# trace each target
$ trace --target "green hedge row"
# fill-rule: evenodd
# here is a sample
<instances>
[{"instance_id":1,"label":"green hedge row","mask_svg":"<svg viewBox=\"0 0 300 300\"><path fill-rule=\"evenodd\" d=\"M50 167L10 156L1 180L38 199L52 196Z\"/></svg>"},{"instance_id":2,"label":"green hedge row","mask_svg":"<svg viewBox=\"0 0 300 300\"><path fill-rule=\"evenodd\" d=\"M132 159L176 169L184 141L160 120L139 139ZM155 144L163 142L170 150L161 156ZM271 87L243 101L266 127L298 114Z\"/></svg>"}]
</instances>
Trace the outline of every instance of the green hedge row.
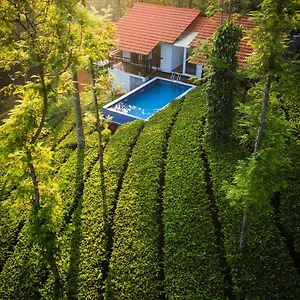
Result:
<instances>
[{"instance_id":1,"label":"green hedge row","mask_svg":"<svg viewBox=\"0 0 300 300\"><path fill-rule=\"evenodd\" d=\"M202 125L202 118L205 108L199 100L203 95L204 91L200 87L188 94L174 126L169 140L165 179L165 187L163 204L164 218L164 244L165 281L166 299L224 299L224 288L225 284L219 260L220 250L216 244L215 229L212 222L211 204L206 191L205 175L201 153L201 141L200 132Z\"/></svg>"},{"instance_id":2,"label":"green hedge row","mask_svg":"<svg viewBox=\"0 0 300 300\"><path fill-rule=\"evenodd\" d=\"M17 236L20 229L22 225L21 224L25 221L29 207L28 201L23 200L22 208L19 203L17 210L19 211L17 214L11 211L15 206L15 190L10 191L8 189L6 193L9 197L4 196L0 204L0 271L5 263L5 261L12 252L17 241ZM67 146L75 144L76 148L76 138L75 131L72 131L63 141L58 144L55 150L54 155L54 172L60 168L62 164L71 154L74 148ZM65 129L61 127L61 130Z\"/></svg>"},{"instance_id":3,"label":"green hedge row","mask_svg":"<svg viewBox=\"0 0 300 300\"><path fill-rule=\"evenodd\" d=\"M48 274L47 267L43 265L42 259L37 256L37 249L30 247L27 240L26 229L24 228L20 236L17 244L13 253L6 262L0 277L0 299L41 299L41 293L44 287L41 285L43 281L43 275ZM64 222L69 219L72 212L74 200L75 200L77 191L76 188L76 177L78 160L77 151L74 151L64 165L61 167L56 175L56 179L60 186L61 202L60 210L62 210L63 217L60 226L62 230L68 225ZM97 151L95 151L97 143L97 134L95 133L86 137L86 149L84 159L83 178L85 179L94 162L97 160ZM58 264L62 264L60 260Z\"/></svg>"},{"instance_id":4,"label":"green hedge row","mask_svg":"<svg viewBox=\"0 0 300 300\"><path fill-rule=\"evenodd\" d=\"M63 212L64 218L70 218L72 213L74 201L78 195L77 194L77 182L82 178L84 182L89 174L90 170L92 169L93 165L97 161L98 157L97 146L98 148L98 137L96 132L95 132L85 137L85 142L86 144L84 154L84 159L82 162L82 157L77 149L73 152L64 165L62 165L57 174L56 177L60 187L60 191L62 202ZM62 224L63 227L65 224Z\"/></svg>"},{"instance_id":5,"label":"green hedge row","mask_svg":"<svg viewBox=\"0 0 300 300\"><path fill-rule=\"evenodd\" d=\"M18 240L18 235L22 227L22 225L25 221L27 217L27 213L29 210L29 205L28 200L23 199L24 203L20 204L17 208L13 208L19 211L17 213L11 211L12 207L14 207L15 191L11 191L10 197L0 202L0 263L0 273L8 257L12 254L14 250L14 246Z\"/></svg>"},{"instance_id":6,"label":"green hedge row","mask_svg":"<svg viewBox=\"0 0 300 300\"><path fill-rule=\"evenodd\" d=\"M81 238L79 246L80 254L79 261L78 284L78 299L102 299L102 295L99 292L103 286L102 277L102 263L106 258L106 246L107 241L104 233L103 212L103 199L102 199L99 169L99 161L93 169L85 185L83 200L83 206L81 216ZM125 171L125 169L133 147L144 123L143 121L137 121L122 125L112 137L104 152L105 181L106 193L106 203L110 211L116 201L115 197Z\"/></svg>"},{"instance_id":7,"label":"green hedge row","mask_svg":"<svg viewBox=\"0 0 300 300\"><path fill-rule=\"evenodd\" d=\"M232 178L238 159L245 158L241 153L239 145L234 144L221 152L215 149L210 145L206 143L205 147L207 151L212 172L212 176L214 184L214 192L219 208L220 217L222 221L222 227L225 238L225 249L227 253L227 261L231 268L235 294L238 299L294 299L295 295L300 294L299 281L292 261L287 248L275 224L274 217L271 206L269 216L264 216L258 215L255 219L251 218L248 235L247 246L241 253L239 247L239 241L242 222L242 210L235 206L231 206L224 192L224 182L231 182Z\"/></svg>"},{"instance_id":8,"label":"green hedge row","mask_svg":"<svg viewBox=\"0 0 300 300\"><path fill-rule=\"evenodd\" d=\"M288 156L291 161L292 168L287 169L286 179L287 178L286 186L281 193L280 218L280 220L285 229L294 241L294 246L296 251L300 256L300 140L293 140L289 148Z\"/></svg>"},{"instance_id":9,"label":"green hedge row","mask_svg":"<svg viewBox=\"0 0 300 300\"><path fill-rule=\"evenodd\" d=\"M67 134L64 139L59 142L55 147L53 150L54 154L53 158L53 162L55 169L58 169L67 159L70 155L77 147L77 134L75 128ZM87 137L92 133L95 131L94 125L90 123L85 122L84 127L84 132Z\"/></svg>"},{"instance_id":10,"label":"green hedge row","mask_svg":"<svg viewBox=\"0 0 300 300\"><path fill-rule=\"evenodd\" d=\"M25 225L19 235L17 246L16 244L13 254L8 258L0 275L0 299L8 299L6 300L15 299L29 299L33 300L41 299L39 291L42 286L43 278L46 276L47 268L39 256L39 250L37 246L31 247L28 242L27 232L27 228Z\"/></svg>"},{"instance_id":11,"label":"green hedge row","mask_svg":"<svg viewBox=\"0 0 300 300\"><path fill-rule=\"evenodd\" d=\"M47 135L42 138L43 142L47 145L53 149L63 140L64 140L67 135L75 128L75 116L73 110L67 114L62 120L59 124L52 128L47 129Z\"/></svg>"},{"instance_id":12,"label":"green hedge row","mask_svg":"<svg viewBox=\"0 0 300 300\"><path fill-rule=\"evenodd\" d=\"M120 195L115 214L114 223L114 230L115 234L113 244L113 250L110 265L108 280L108 293L112 299L158 299L160 294L159 267L158 245L159 241L159 229L157 220L158 216L158 203L160 184L160 179L163 163L163 155L167 146L167 136L170 131L181 105L179 101L173 101L167 108L154 115L148 122L140 136L134 149L124 178Z\"/></svg>"},{"instance_id":13,"label":"green hedge row","mask_svg":"<svg viewBox=\"0 0 300 300\"><path fill-rule=\"evenodd\" d=\"M8 256L12 253L18 237L18 233L22 225L25 221L27 217L27 213L30 207L29 200L26 202L24 198L22 205L19 203L17 208L15 208L15 190L11 190L13 191L8 192L9 198L3 199L0 203L0 270L1 270ZM60 143L54 153L54 173L58 170L71 154L73 150L71 147L63 147L68 143L74 143L74 139L76 141L76 136L69 134L70 138L69 137ZM17 212L10 211L15 209L19 211Z\"/></svg>"}]
</instances>

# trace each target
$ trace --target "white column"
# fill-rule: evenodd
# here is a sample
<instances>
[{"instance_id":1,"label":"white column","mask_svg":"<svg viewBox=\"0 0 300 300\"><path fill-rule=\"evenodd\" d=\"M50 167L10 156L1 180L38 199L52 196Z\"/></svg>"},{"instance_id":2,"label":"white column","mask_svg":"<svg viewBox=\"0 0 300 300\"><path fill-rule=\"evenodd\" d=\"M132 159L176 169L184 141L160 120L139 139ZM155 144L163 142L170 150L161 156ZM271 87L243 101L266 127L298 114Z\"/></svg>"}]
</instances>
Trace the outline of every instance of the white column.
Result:
<instances>
[{"instance_id":1,"label":"white column","mask_svg":"<svg viewBox=\"0 0 300 300\"><path fill-rule=\"evenodd\" d=\"M186 61L187 53L187 49L188 48L184 47L183 58L183 66L182 73L185 74L186 72Z\"/></svg>"}]
</instances>

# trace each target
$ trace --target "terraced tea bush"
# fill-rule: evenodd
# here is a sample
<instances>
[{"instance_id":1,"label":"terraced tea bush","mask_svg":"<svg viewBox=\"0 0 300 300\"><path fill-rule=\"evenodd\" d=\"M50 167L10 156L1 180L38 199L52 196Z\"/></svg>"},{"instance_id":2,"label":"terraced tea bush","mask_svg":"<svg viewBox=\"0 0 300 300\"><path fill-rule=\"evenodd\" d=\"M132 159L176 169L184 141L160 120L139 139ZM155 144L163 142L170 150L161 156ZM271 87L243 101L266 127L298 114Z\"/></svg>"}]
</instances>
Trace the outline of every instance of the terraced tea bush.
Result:
<instances>
[{"instance_id":1,"label":"terraced tea bush","mask_svg":"<svg viewBox=\"0 0 300 300\"><path fill-rule=\"evenodd\" d=\"M158 253L159 231L157 219L158 217L158 204L160 184L160 177L164 160L163 156L167 143L167 135L171 131L172 126L180 107L180 102L174 100L167 108L154 115L148 122L138 139L136 146L134 148L122 186L114 220L114 230L115 234L108 280L108 293L112 299L157 299L160 293L159 290L160 283L158 278L159 274L159 260Z\"/></svg>"},{"instance_id":2,"label":"terraced tea bush","mask_svg":"<svg viewBox=\"0 0 300 300\"><path fill-rule=\"evenodd\" d=\"M103 279L103 263L107 258L108 244L104 223L103 206L106 205L109 211L110 221L113 222L112 210L117 201L116 197L131 154L132 149L141 130L144 122L142 121L136 121L122 125L112 137L104 152L105 183L106 201L104 205L101 191L101 187L99 165L99 161L94 167L85 185L83 197L80 225L80 240L79 247L80 255L78 258L79 263L78 272L78 299L102 299L101 290L104 284Z\"/></svg>"},{"instance_id":3,"label":"terraced tea bush","mask_svg":"<svg viewBox=\"0 0 300 300\"><path fill-rule=\"evenodd\" d=\"M165 177L165 188L163 202L164 246L165 281L166 299L224 299L224 290L225 282L219 260L220 249L216 245L215 229L212 221L211 204L207 194L203 161L201 157L201 130L205 108L199 99L204 96L204 91L200 87L188 94L173 128L169 141Z\"/></svg>"}]
</instances>

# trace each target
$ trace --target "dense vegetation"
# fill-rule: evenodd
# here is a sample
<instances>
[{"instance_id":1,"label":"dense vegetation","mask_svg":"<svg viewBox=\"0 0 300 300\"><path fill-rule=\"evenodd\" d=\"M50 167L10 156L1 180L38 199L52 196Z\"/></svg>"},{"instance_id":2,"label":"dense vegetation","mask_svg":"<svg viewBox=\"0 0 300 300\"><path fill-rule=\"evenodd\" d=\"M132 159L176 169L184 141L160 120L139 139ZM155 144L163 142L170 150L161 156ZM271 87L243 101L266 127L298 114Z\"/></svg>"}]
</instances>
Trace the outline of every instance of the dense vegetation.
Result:
<instances>
[{"instance_id":1,"label":"dense vegetation","mask_svg":"<svg viewBox=\"0 0 300 300\"><path fill-rule=\"evenodd\" d=\"M158 299L161 292L171 299L224 299L232 294L238 299L249 298L292 299L295 293L300 293L300 280L282 232L277 223L279 217L284 220L285 230L295 241L295 249L299 254L299 229L296 222L299 214L290 199L291 195L296 196L295 174L298 167L297 148L289 155L296 167L291 175L287 168L287 184L281 194L281 206L273 212L270 202L270 211L267 217L258 215L250 226L247 250L239 255L239 235L242 218L240 207L230 205L223 190L224 182L230 181L235 170L236 161L248 154L236 143L219 152L208 143L203 143L205 107L205 91L200 87L188 95L182 106L180 102L174 102L165 110L156 115L146 124L140 121L124 125L113 135L105 149L104 155L107 202L102 203L96 147L97 138L93 132L87 139L83 169L84 187L82 196L76 198L76 180L80 158L76 150L72 150L61 159L59 152L63 153L69 137L73 135L73 144L75 138L71 124L57 128L47 136L46 140L52 140L51 136L66 136L55 146L57 159L54 172L55 180L59 183L60 207L63 217L60 222L60 249L58 263L62 279L63 297L85 299L101 299L104 292L109 299L144 299ZM1 299L53 299L53 289L54 279L49 267L39 256L37 246L31 247L26 238L27 230L26 214L9 219L14 210L8 204L14 202L12 193L1 205L9 213L1 214L2 268L0 290ZM108 209L111 242L105 236L105 205ZM219 242L214 211L218 212L224 241ZM291 142L296 148L299 143L292 138ZM213 182L213 190L209 191L209 182ZM216 203L212 203L212 193Z\"/></svg>"},{"instance_id":2,"label":"dense vegetation","mask_svg":"<svg viewBox=\"0 0 300 300\"><path fill-rule=\"evenodd\" d=\"M251 37L255 52L249 63L249 68L238 74L235 55L240 34L232 22L227 22L216 31L210 58L210 68L205 79L182 100L175 100L145 122L141 120L122 125L111 135L107 121L100 118L101 106L111 99L107 89L108 79L105 71L97 72L92 61L104 57L112 45L113 25L107 18L94 15L74 0L53 1L45 0L25 1L22 5L16 0L6 0L0 3L1 11L1 67L8 69L18 64L25 85L5 87L4 93L12 92L21 100L0 128L0 299L137 299L297 299L300 292L300 150L299 61L287 52L287 36L296 23L296 0L264 0L260 11L252 15L258 25ZM90 68L93 84L80 95L76 75L80 67ZM173 1L172 5L185 6L202 5L207 9L207 1ZM126 0L121 8L125 10L133 3ZM93 40L97 31L101 36L100 42ZM223 140L219 135L223 129L226 135ZM80 30L82 40L73 33ZM254 79L244 86L247 77ZM50 43L47 35L55 36ZM63 35L63 44L57 44ZM101 30L93 30L100 24Z\"/></svg>"}]
</instances>

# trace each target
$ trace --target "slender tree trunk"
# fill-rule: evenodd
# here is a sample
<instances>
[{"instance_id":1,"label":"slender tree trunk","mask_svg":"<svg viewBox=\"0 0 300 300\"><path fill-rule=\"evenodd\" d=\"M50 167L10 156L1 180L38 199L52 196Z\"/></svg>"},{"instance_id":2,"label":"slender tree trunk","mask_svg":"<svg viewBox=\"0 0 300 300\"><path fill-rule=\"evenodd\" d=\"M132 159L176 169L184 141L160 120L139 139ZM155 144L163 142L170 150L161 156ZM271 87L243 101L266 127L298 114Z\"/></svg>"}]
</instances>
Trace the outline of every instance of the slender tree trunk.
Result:
<instances>
[{"instance_id":1,"label":"slender tree trunk","mask_svg":"<svg viewBox=\"0 0 300 300\"><path fill-rule=\"evenodd\" d=\"M232 4L233 0L231 0L229 1L228 12L228 20L232 19L231 18L232 8Z\"/></svg>"},{"instance_id":2,"label":"slender tree trunk","mask_svg":"<svg viewBox=\"0 0 300 300\"><path fill-rule=\"evenodd\" d=\"M75 114L76 125L77 139L77 145L78 149L83 149L84 147L85 142L84 139L84 135L82 119L82 113L80 99L78 81L77 73L75 70L73 74L73 79L74 93L73 98Z\"/></svg>"},{"instance_id":3,"label":"slender tree trunk","mask_svg":"<svg viewBox=\"0 0 300 300\"><path fill-rule=\"evenodd\" d=\"M269 97L271 84L271 79L270 75L267 75L264 93L264 99L262 105L260 120L259 126L258 128L256 140L255 139L254 156L256 157L261 148L266 119L268 108ZM243 249L246 245L248 229L250 220L250 210L248 206L249 205L246 205L244 213L242 228L241 233L240 244L240 248Z\"/></svg>"},{"instance_id":4,"label":"slender tree trunk","mask_svg":"<svg viewBox=\"0 0 300 300\"><path fill-rule=\"evenodd\" d=\"M96 117L96 127L98 135L98 151L100 163L101 166L101 160L103 165L103 153L102 136L102 128L100 120L99 112L99 108L97 98L96 84L95 77L95 73L93 61L90 57L90 65L92 80L93 97L95 113Z\"/></svg>"},{"instance_id":5,"label":"slender tree trunk","mask_svg":"<svg viewBox=\"0 0 300 300\"><path fill-rule=\"evenodd\" d=\"M31 152L27 147L26 150L27 166L29 167L30 173L31 178L34 189L34 200L33 205L35 210L38 211L40 208L40 195L38 182L34 165L33 165Z\"/></svg>"},{"instance_id":6,"label":"slender tree trunk","mask_svg":"<svg viewBox=\"0 0 300 300\"><path fill-rule=\"evenodd\" d=\"M31 151L27 148L26 150L27 164L30 170L30 174L33 186L34 186L34 200L33 205L35 217L37 219L39 218L39 214L38 214L41 208L40 205L40 197L39 186L36 174L36 171L32 161L32 156ZM52 249L47 248L46 252L51 252L51 254L46 255L45 259L49 263L51 270L53 273L55 280L54 294L57 299L59 299L60 293L60 277L56 260L52 252L52 250L56 246L52 245Z\"/></svg>"},{"instance_id":7,"label":"slender tree trunk","mask_svg":"<svg viewBox=\"0 0 300 300\"><path fill-rule=\"evenodd\" d=\"M223 19L224 5L224 0L220 0L220 6L221 10L220 15L220 25L224 24L223 23Z\"/></svg>"},{"instance_id":8,"label":"slender tree trunk","mask_svg":"<svg viewBox=\"0 0 300 300\"><path fill-rule=\"evenodd\" d=\"M42 117L38 128L33 138L32 139L31 143L34 144L37 140L43 128L45 123L46 117L48 110L48 101L47 88L45 83L45 79L44 70L42 66L40 66L39 76L41 81L42 89L43 107Z\"/></svg>"},{"instance_id":9,"label":"slender tree trunk","mask_svg":"<svg viewBox=\"0 0 300 300\"><path fill-rule=\"evenodd\" d=\"M61 297L61 279L56 261L54 254L55 250L55 244L51 243L50 242L50 247L47 247L46 251L43 253L44 257L44 258L48 263L53 274L54 278L54 283L53 294L55 299L60 299Z\"/></svg>"},{"instance_id":10,"label":"slender tree trunk","mask_svg":"<svg viewBox=\"0 0 300 300\"><path fill-rule=\"evenodd\" d=\"M53 259L54 265L52 269L52 273L53 273L55 279L54 286L54 296L57 298L55 299L59 299L61 295L61 280L57 264L55 257L53 255Z\"/></svg>"},{"instance_id":11,"label":"slender tree trunk","mask_svg":"<svg viewBox=\"0 0 300 300\"><path fill-rule=\"evenodd\" d=\"M242 231L241 230L240 244L240 248L243 249L245 247L247 239L248 233L249 224L250 220L250 214L248 212L248 208L246 205L243 218Z\"/></svg>"},{"instance_id":12,"label":"slender tree trunk","mask_svg":"<svg viewBox=\"0 0 300 300\"><path fill-rule=\"evenodd\" d=\"M95 85L96 85L95 78L95 73L93 61L90 57L90 67L92 79L93 94L93 98L96 117L96 127L98 135L98 151L100 168L100 172L101 190L103 202L104 227L105 233L108 229L108 209L107 204L105 184L104 167L104 160L103 162L104 151L102 133L103 128L100 121L99 110L99 108L97 98L97 93Z\"/></svg>"},{"instance_id":13,"label":"slender tree trunk","mask_svg":"<svg viewBox=\"0 0 300 300\"><path fill-rule=\"evenodd\" d=\"M36 132L31 141L32 146L37 141L44 126L48 109L48 99L47 88L45 82L45 77L44 70L43 66L39 66L39 75L41 82L42 89L43 107L42 117L38 128ZM34 186L34 200L33 205L36 216L34 217L39 218L38 212L41 209L40 204L40 197L39 186L35 169L32 159L31 151L27 148L26 150L27 164L30 170L30 174L33 186ZM55 283L54 292L56 298L58 299L60 294L60 277L58 269L57 263L53 254L46 257L51 269L55 279ZM53 250L47 249L49 252Z\"/></svg>"},{"instance_id":14,"label":"slender tree trunk","mask_svg":"<svg viewBox=\"0 0 300 300\"><path fill-rule=\"evenodd\" d=\"M258 128L257 135L255 143L254 154L255 154L260 150L262 142L263 134L265 126L266 121L266 117L268 109L269 93L270 93L271 79L269 74L266 79L266 82L264 94L264 100L263 100L261 113L259 126Z\"/></svg>"}]
</instances>

